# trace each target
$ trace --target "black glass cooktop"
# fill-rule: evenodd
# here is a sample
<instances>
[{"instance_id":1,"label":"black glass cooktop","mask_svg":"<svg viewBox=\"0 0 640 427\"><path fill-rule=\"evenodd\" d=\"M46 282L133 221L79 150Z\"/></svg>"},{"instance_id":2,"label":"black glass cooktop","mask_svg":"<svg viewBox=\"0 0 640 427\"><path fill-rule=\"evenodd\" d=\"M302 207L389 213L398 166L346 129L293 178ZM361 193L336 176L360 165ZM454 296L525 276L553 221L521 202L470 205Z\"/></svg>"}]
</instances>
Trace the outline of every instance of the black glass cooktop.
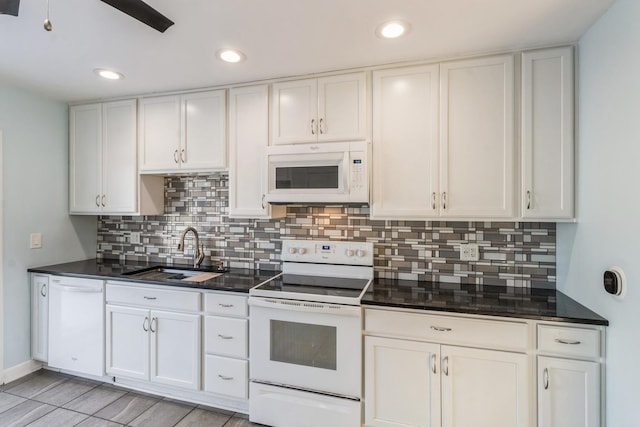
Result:
<instances>
[{"instance_id":1,"label":"black glass cooktop","mask_svg":"<svg viewBox=\"0 0 640 427\"><path fill-rule=\"evenodd\" d=\"M341 278L333 277L309 276L303 275L283 274L255 288L255 290L277 294L280 293L303 294L329 296L335 296L349 298L358 298L362 292L371 281L367 279Z\"/></svg>"}]
</instances>

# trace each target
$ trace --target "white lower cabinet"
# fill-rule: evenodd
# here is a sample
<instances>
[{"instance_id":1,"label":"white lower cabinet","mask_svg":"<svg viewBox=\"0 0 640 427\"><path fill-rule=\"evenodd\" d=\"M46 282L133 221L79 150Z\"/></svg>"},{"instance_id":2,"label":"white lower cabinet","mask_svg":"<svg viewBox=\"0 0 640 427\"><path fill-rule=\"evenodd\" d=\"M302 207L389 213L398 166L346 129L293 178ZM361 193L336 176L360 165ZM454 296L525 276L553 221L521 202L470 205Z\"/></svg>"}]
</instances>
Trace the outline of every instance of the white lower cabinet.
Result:
<instances>
[{"instance_id":1,"label":"white lower cabinet","mask_svg":"<svg viewBox=\"0 0 640 427\"><path fill-rule=\"evenodd\" d=\"M525 354L451 346L442 346L438 344L367 336L365 340L365 372L366 426L443 426L460 427L464 426L513 427L529 425L529 409L528 362Z\"/></svg>"},{"instance_id":2,"label":"white lower cabinet","mask_svg":"<svg viewBox=\"0 0 640 427\"><path fill-rule=\"evenodd\" d=\"M248 400L249 374L249 363L248 332L249 326L247 296L242 296L217 293L205 293L205 300L204 365L204 391L225 397Z\"/></svg>"},{"instance_id":3,"label":"white lower cabinet","mask_svg":"<svg viewBox=\"0 0 640 427\"><path fill-rule=\"evenodd\" d=\"M31 350L32 358L36 360L46 362L48 358L48 321L49 299L49 276L38 274L31 274L31 281Z\"/></svg>"},{"instance_id":4,"label":"white lower cabinet","mask_svg":"<svg viewBox=\"0 0 640 427\"><path fill-rule=\"evenodd\" d=\"M522 427L530 425L530 401L531 393L529 383L528 356L523 354L500 351L451 346L442 346L441 358L442 398L442 427Z\"/></svg>"},{"instance_id":5,"label":"white lower cabinet","mask_svg":"<svg viewBox=\"0 0 640 427\"><path fill-rule=\"evenodd\" d=\"M109 375L150 381L155 383L195 390L200 390L201 314L137 307L122 306L118 304L106 304L106 370ZM183 304L180 294L191 294L199 299L199 294L177 291L157 290L131 287L131 304L142 304L136 301L136 297L146 298L150 305L159 304L166 298L168 306L172 303ZM121 286L107 286L107 301L124 299L124 294ZM167 292L174 293L176 298L171 299Z\"/></svg>"},{"instance_id":6,"label":"white lower cabinet","mask_svg":"<svg viewBox=\"0 0 640 427\"><path fill-rule=\"evenodd\" d=\"M600 426L600 365L595 362L538 356L538 427L595 427Z\"/></svg>"}]
</instances>

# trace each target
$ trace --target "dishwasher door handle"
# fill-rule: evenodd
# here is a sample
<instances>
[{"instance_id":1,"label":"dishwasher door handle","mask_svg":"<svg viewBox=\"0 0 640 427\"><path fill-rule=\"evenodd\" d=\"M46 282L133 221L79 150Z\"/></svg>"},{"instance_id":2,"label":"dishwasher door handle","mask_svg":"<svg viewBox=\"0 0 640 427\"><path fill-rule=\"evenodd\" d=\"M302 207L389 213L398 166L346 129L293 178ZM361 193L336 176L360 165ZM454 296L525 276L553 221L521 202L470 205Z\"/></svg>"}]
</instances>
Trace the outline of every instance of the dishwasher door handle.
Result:
<instances>
[{"instance_id":1,"label":"dishwasher door handle","mask_svg":"<svg viewBox=\"0 0 640 427\"><path fill-rule=\"evenodd\" d=\"M57 285L59 288L65 291L71 292L84 293L102 293L103 291L101 287L99 288L91 286L81 286L61 285Z\"/></svg>"}]
</instances>

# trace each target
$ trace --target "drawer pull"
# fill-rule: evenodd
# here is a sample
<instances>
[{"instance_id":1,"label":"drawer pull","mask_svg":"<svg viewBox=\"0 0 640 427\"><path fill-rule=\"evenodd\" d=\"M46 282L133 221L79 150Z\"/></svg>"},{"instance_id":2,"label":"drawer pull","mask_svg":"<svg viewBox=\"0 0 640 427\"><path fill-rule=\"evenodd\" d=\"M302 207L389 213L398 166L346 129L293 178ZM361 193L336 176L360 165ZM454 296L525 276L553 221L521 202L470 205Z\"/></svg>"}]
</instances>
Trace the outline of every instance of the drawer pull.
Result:
<instances>
[{"instance_id":1,"label":"drawer pull","mask_svg":"<svg viewBox=\"0 0 640 427\"><path fill-rule=\"evenodd\" d=\"M436 354L434 353L431 358L432 366L432 371L435 375L436 373Z\"/></svg>"},{"instance_id":2,"label":"drawer pull","mask_svg":"<svg viewBox=\"0 0 640 427\"><path fill-rule=\"evenodd\" d=\"M235 306L232 304L227 304L220 303L218 304L220 307L227 308L231 308Z\"/></svg>"},{"instance_id":3,"label":"drawer pull","mask_svg":"<svg viewBox=\"0 0 640 427\"><path fill-rule=\"evenodd\" d=\"M549 372L547 368L545 368L543 372L543 385L545 390L547 390L549 386Z\"/></svg>"},{"instance_id":4,"label":"drawer pull","mask_svg":"<svg viewBox=\"0 0 640 427\"><path fill-rule=\"evenodd\" d=\"M218 334L218 337L225 340L233 339L233 336L228 336L220 334Z\"/></svg>"},{"instance_id":5,"label":"drawer pull","mask_svg":"<svg viewBox=\"0 0 640 427\"><path fill-rule=\"evenodd\" d=\"M581 341L577 340L570 340L557 338L556 340L555 338L555 342L562 344L573 345L577 345L581 344Z\"/></svg>"},{"instance_id":6,"label":"drawer pull","mask_svg":"<svg viewBox=\"0 0 640 427\"><path fill-rule=\"evenodd\" d=\"M444 372L445 376L448 376L449 374L448 363L449 359L448 356L443 357L442 370Z\"/></svg>"},{"instance_id":7,"label":"drawer pull","mask_svg":"<svg viewBox=\"0 0 640 427\"><path fill-rule=\"evenodd\" d=\"M219 374L218 373L218 377L223 380L227 381L235 379L233 378L235 377L230 377Z\"/></svg>"},{"instance_id":8,"label":"drawer pull","mask_svg":"<svg viewBox=\"0 0 640 427\"><path fill-rule=\"evenodd\" d=\"M157 298L158 297L154 297L144 296L144 299L149 300L156 300Z\"/></svg>"},{"instance_id":9,"label":"drawer pull","mask_svg":"<svg viewBox=\"0 0 640 427\"><path fill-rule=\"evenodd\" d=\"M443 327L435 326L431 326L430 328L435 331L442 332L448 332L452 331L452 328Z\"/></svg>"}]
</instances>

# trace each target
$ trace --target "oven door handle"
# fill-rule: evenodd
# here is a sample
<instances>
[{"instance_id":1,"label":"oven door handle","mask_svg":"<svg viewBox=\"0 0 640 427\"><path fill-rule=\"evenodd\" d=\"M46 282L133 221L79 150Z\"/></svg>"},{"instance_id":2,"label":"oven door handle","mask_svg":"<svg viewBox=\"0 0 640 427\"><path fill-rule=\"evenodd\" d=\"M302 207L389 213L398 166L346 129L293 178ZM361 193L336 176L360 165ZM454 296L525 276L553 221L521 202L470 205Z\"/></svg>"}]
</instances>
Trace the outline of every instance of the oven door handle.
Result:
<instances>
[{"instance_id":1,"label":"oven door handle","mask_svg":"<svg viewBox=\"0 0 640 427\"><path fill-rule=\"evenodd\" d=\"M276 310L303 312L309 313L310 312L331 315L349 316L356 317L361 316L361 306L353 306L315 302L287 300L264 298L250 297L248 302L251 307L266 308Z\"/></svg>"}]
</instances>

